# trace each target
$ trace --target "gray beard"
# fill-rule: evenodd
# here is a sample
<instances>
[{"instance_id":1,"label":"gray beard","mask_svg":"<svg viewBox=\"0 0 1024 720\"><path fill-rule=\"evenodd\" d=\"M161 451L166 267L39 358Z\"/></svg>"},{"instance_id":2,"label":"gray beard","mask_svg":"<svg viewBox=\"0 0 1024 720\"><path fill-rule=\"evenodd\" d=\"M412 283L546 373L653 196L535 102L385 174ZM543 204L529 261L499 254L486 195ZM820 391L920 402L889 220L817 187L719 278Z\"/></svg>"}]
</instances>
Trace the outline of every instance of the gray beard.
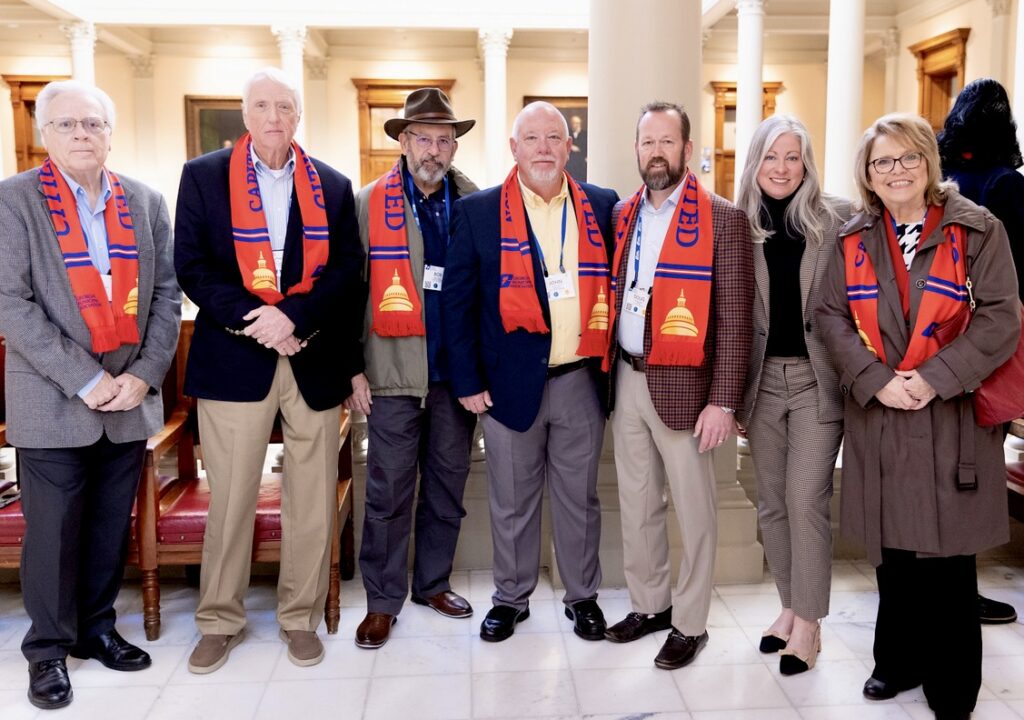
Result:
<instances>
[{"instance_id":1,"label":"gray beard","mask_svg":"<svg viewBox=\"0 0 1024 720\"><path fill-rule=\"evenodd\" d=\"M683 176L683 170L681 167L676 172L669 164L664 167L651 170L644 168L641 169L641 176L646 186L653 191L658 191L666 189L679 183Z\"/></svg>"},{"instance_id":2,"label":"gray beard","mask_svg":"<svg viewBox=\"0 0 1024 720\"><path fill-rule=\"evenodd\" d=\"M443 178L447 173L450 166L440 165L437 171L430 171L423 163L411 168L414 176L422 182L428 185L434 185L441 182Z\"/></svg>"}]
</instances>

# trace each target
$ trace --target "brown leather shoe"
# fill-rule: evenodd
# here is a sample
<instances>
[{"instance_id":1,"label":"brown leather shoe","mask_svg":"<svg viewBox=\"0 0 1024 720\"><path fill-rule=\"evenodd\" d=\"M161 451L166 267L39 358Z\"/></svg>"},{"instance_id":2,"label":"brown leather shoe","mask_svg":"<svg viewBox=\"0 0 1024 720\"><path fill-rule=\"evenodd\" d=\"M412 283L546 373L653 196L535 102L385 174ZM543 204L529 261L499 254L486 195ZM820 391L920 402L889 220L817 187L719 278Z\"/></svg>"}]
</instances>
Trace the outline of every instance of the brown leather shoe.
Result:
<instances>
[{"instance_id":1,"label":"brown leather shoe","mask_svg":"<svg viewBox=\"0 0 1024 720\"><path fill-rule=\"evenodd\" d=\"M357 628L355 636L355 642L357 646L370 649L378 648L384 645L389 639L391 628L398 620L395 616L384 613L369 612Z\"/></svg>"},{"instance_id":2,"label":"brown leather shoe","mask_svg":"<svg viewBox=\"0 0 1024 720\"><path fill-rule=\"evenodd\" d=\"M426 598L413 595L411 599L416 604L428 606L444 616L452 618L469 618L474 611L466 599L452 591L445 591Z\"/></svg>"}]
</instances>

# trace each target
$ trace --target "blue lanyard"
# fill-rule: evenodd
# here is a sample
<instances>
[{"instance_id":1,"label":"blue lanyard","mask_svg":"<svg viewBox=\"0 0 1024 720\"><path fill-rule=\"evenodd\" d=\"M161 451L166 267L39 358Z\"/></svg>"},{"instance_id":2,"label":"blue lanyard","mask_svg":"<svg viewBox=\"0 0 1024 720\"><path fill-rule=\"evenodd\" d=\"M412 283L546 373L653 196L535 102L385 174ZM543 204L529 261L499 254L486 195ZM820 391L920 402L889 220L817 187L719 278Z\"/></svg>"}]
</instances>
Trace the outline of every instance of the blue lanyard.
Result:
<instances>
[{"instance_id":1,"label":"blue lanyard","mask_svg":"<svg viewBox=\"0 0 1024 720\"><path fill-rule=\"evenodd\" d=\"M408 170L405 175L410 201L415 222L422 235L422 228L418 214L416 198L416 187ZM451 239L449 228L450 224L449 189L448 184L448 175L443 176L444 202L446 221L445 231L446 241L446 245L450 245Z\"/></svg>"},{"instance_id":2,"label":"blue lanyard","mask_svg":"<svg viewBox=\"0 0 1024 720\"><path fill-rule=\"evenodd\" d=\"M638 208L637 222L635 232L634 271L634 276L630 288L631 290L636 288L639 277L641 254L642 232L642 213L645 200L642 195Z\"/></svg>"},{"instance_id":3,"label":"blue lanyard","mask_svg":"<svg viewBox=\"0 0 1024 720\"><path fill-rule=\"evenodd\" d=\"M568 197L563 202L561 221L561 240L559 262L559 272L565 274L564 261L564 253L567 222L567 213ZM549 275L542 248L538 239L537 245L538 255L545 278Z\"/></svg>"}]
</instances>

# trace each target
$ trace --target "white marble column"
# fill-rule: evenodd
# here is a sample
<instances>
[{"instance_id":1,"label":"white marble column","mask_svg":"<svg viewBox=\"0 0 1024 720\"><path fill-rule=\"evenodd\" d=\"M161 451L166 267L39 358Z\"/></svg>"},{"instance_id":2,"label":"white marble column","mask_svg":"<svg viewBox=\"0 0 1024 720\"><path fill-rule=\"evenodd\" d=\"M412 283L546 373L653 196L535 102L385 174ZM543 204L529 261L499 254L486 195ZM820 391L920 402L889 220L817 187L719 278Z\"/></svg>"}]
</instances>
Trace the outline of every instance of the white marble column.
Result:
<instances>
[{"instance_id":1,"label":"white marble column","mask_svg":"<svg viewBox=\"0 0 1024 720\"><path fill-rule=\"evenodd\" d=\"M989 52L990 64L988 76L1002 83L1006 83L1007 59L1007 38L1009 27L1011 4L1010 0L988 0L992 16Z\"/></svg>"},{"instance_id":2,"label":"white marble column","mask_svg":"<svg viewBox=\"0 0 1024 720\"><path fill-rule=\"evenodd\" d=\"M154 57L150 55L134 55L126 57L132 68L134 81L136 157L136 167L134 174L144 181L156 184L158 180L155 93L153 76L154 72Z\"/></svg>"},{"instance_id":3,"label":"white marble column","mask_svg":"<svg viewBox=\"0 0 1024 720\"><path fill-rule=\"evenodd\" d=\"M311 154L324 156L328 152L329 132L327 101L328 59L320 57L308 57L306 61L307 75L306 92L304 100L304 121L306 129L306 137L307 149Z\"/></svg>"},{"instance_id":4,"label":"white marble column","mask_svg":"<svg viewBox=\"0 0 1024 720\"><path fill-rule=\"evenodd\" d=\"M280 53L282 71L288 76L296 87L300 89L300 94L304 97L304 70L303 59L307 30L305 26L293 25L276 25L270 28L277 41ZM305 130L305 123L301 119L294 139L301 144L304 142Z\"/></svg>"},{"instance_id":5,"label":"white marble column","mask_svg":"<svg viewBox=\"0 0 1024 720\"><path fill-rule=\"evenodd\" d=\"M93 23L85 21L62 24L61 29L69 40L71 53L73 79L84 83L95 84L95 62L94 58L96 37L95 27Z\"/></svg>"},{"instance_id":6,"label":"white marble column","mask_svg":"<svg viewBox=\"0 0 1024 720\"><path fill-rule=\"evenodd\" d=\"M763 116L763 45L764 13L763 0L739 0L736 4L738 19L737 64L737 83L734 197L738 197L740 182L751 139Z\"/></svg>"},{"instance_id":7,"label":"white marble column","mask_svg":"<svg viewBox=\"0 0 1024 720\"><path fill-rule=\"evenodd\" d=\"M653 100L679 102L687 109L691 122L691 138L696 146L690 168L699 172L701 138L700 121L702 104L712 101L702 90L701 68L702 56L701 3L675 0L645 0L640 10L637 5L614 0L591 0L591 26L589 40L589 93L588 136L589 148L602 148L600 153L592 152L588 164L588 181L614 188L625 198L642 183L637 172L634 142L639 107ZM735 442L729 442L714 452L719 527L715 582L761 582L764 552L757 540L756 510L737 481L737 455ZM598 490L602 505L601 559L605 585L623 584L621 525L616 477L609 423L599 471ZM672 567L677 571L682 549L673 513L668 520Z\"/></svg>"},{"instance_id":8,"label":"white marble column","mask_svg":"<svg viewBox=\"0 0 1024 720\"><path fill-rule=\"evenodd\" d=\"M484 147L486 159L486 185L499 184L508 173L510 164L508 140L510 129L507 125L507 52L514 31L508 28L481 28L478 34L481 55L484 67Z\"/></svg>"},{"instance_id":9,"label":"white marble column","mask_svg":"<svg viewBox=\"0 0 1024 720\"><path fill-rule=\"evenodd\" d=\"M900 52L900 36L897 27L891 27L886 30L882 40L885 60L884 113L896 112L898 104L898 63Z\"/></svg>"},{"instance_id":10,"label":"white marble column","mask_svg":"<svg viewBox=\"0 0 1024 720\"><path fill-rule=\"evenodd\" d=\"M864 50L865 0L830 0L828 63L827 77L825 167L824 190L845 197L856 197L853 175L853 163L856 145L862 132L862 101Z\"/></svg>"}]
</instances>

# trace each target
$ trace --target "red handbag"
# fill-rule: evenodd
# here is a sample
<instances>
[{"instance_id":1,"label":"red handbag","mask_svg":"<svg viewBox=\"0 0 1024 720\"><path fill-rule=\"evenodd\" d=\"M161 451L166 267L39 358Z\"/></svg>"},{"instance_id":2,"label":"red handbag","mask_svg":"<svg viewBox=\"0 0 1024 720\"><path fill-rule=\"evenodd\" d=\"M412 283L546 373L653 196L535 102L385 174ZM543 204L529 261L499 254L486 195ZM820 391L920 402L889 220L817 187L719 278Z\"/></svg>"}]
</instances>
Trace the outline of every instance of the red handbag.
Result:
<instances>
[{"instance_id":1,"label":"red handbag","mask_svg":"<svg viewBox=\"0 0 1024 720\"><path fill-rule=\"evenodd\" d=\"M1013 354L1006 362L986 377L972 395L976 423L983 427L992 427L1007 423L1024 415L1024 331L1022 331ZM972 291L973 285L968 268L966 283L969 299L968 305L937 329L934 335L943 346L966 330L976 306ZM1018 303L1019 312L1024 330L1024 304Z\"/></svg>"}]
</instances>

